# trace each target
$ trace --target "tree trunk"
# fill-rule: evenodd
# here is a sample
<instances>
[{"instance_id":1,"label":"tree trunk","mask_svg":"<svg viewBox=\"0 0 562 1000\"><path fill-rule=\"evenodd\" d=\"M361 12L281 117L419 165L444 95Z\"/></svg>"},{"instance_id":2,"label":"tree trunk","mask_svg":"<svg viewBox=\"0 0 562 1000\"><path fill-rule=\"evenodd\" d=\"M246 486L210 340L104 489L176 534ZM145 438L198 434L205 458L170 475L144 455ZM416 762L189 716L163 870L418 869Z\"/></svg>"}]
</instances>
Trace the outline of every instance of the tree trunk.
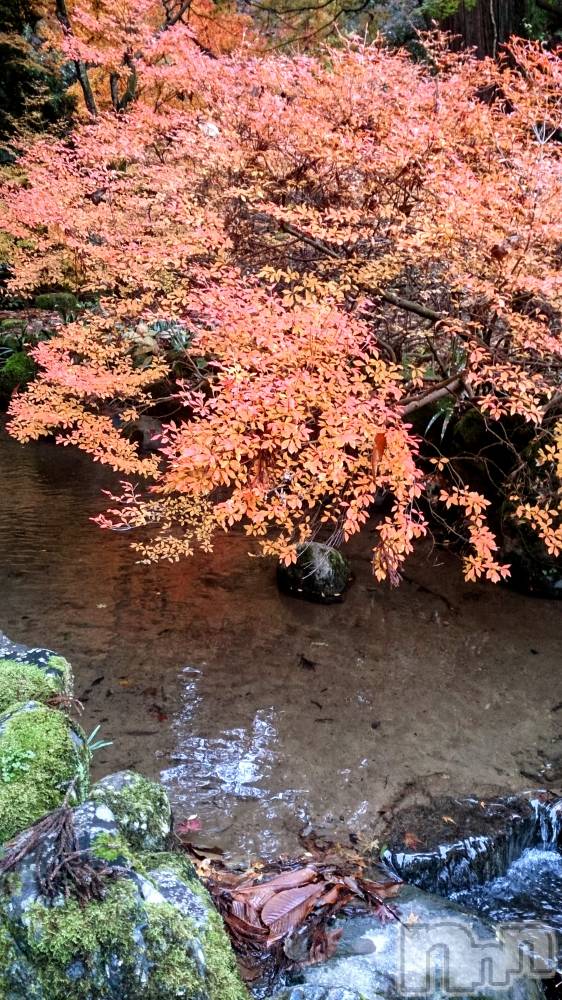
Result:
<instances>
[{"instance_id":1,"label":"tree trunk","mask_svg":"<svg viewBox=\"0 0 562 1000\"><path fill-rule=\"evenodd\" d=\"M78 81L81 88L87 109L91 116L95 118L97 115L97 108L95 99L90 82L86 64L80 60L73 60ZM56 16L64 31L69 34L72 34L72 29L65 0L56 0Z\"/></svg>"},{"instance_id":2,"label":"tree trunk","mask_svg":"<svg viewBox=\"0 0 562 1000\"><path fill-rule=\"evenodd\" d=\"M478 57L490 56L495 58L499 46L512 35L522 33L525 8L525 0L476 0L475 6L467 5L464 0L460 0L459 9L455 14L442 21L442 28L463 37L463 45L476 48Z\"/></svg>"}]
</instances>

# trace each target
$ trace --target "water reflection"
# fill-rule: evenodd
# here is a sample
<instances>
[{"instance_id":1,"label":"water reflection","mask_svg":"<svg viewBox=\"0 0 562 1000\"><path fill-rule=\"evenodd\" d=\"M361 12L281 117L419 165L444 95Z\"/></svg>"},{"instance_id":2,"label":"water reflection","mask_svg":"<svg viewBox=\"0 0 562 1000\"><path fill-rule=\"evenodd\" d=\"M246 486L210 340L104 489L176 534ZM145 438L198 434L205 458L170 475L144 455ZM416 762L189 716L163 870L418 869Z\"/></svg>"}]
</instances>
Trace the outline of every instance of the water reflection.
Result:
<instances>
[{"instance_id":1,"label":"water reflection","mask_svg":"<svg viewBox=\"0 0 562 1000\"><path fill-rule=\"evenodd\" d=\"M405 790L473 792L484 785L518 790L529 782L520 772L555 766L561 752L560 663L559 605L533 601L495 588L464 587L455 561L439 554L439 571L420 558L408 570L421 585L405 583L397 592L374 586L370 573L369 534L352 552L356 581L344 604L325 608L279 597L271 564L248 557L249 540L241 536L218 537L213 555L199 555L178 565L137 566L127 537L103 533L88 520L105 507L101 488L115 488L115 476L73 451L44 443L21 448L0 431L0 629L19 642L56 648L73 662L87 732L102 723L101 735L114 744L95 755L94 777L129 766L166 782L178 820L197 812L204 842L217 843L240 860L299 850L298 831L309 822L337 839L353 832L372 836L386 804L398 801ZM442 592L450 609L444 619Z\"/></svg>"}]
</instances>

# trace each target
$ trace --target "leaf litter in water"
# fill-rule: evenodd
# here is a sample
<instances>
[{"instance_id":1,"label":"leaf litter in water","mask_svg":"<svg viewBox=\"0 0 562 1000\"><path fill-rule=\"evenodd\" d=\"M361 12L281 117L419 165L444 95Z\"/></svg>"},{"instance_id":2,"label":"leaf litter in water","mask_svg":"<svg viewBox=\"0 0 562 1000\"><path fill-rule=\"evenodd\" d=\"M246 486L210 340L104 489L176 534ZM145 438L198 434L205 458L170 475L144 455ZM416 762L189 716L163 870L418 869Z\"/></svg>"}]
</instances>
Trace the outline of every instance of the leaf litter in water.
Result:
<instances>
[{"instance_id":1,"label":"leaf litter in water","mask_svg":"<svg viewBox=\"0 0 562 1000\"><path fill-rule=\"evenodd\" d=\"M180 826L178 831L183 848L190 856L222 916L234 947L243 977L249 982L259 979L271 981L281 972L296 966L324 961L334 953L341 931L328 929L332 919L346 907L361 907L377 914L381 920L400 919L387 901L398 893L402 883L383 869L375 872L359 851L322 841L310 836L303 839L308 851L304 858L290 859L284 858L267 865L259 863L243 874L228 870L216 855L208 857L188 839L190 830Z\"/></svg>"}]
</instances>

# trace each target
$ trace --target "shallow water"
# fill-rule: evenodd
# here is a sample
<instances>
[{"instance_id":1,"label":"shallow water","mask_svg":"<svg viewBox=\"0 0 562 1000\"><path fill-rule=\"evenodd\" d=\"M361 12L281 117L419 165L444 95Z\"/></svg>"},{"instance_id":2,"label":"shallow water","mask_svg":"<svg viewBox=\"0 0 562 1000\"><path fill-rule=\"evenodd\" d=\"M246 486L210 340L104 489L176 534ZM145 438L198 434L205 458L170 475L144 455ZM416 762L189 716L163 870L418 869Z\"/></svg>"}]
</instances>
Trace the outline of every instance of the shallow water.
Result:
<instances>
[{"instance_id":1,"label":"shallow water","mask_svg":"<svg viewBox=\"0 0 562 1000\"><path fill-rule=\"evenodd\" d=\"M197 814L202 822L201 841L220 844L237 860L298 850L298 831L309 822L336 836L381 837L395 807L434 794L521 790L541 783L562 784L562 706L560 604L527 598L493 586L463 584L456 559L430 549L407 565L407 580L397 592L374 584L369 568L369 533L350 552L356 580L344 604L323 608L278 595L271 563L247 556L251 544L243 537L219 538L213 556L202 555L176 566L139 567L124 535L103 533L87 519L105 507L100 490L115 484L115 476L73 451L43 443L22 448L0 431L0 629L16 641L55 648L73 661L87 731L102 723L101 736L115 742L97 755L97 774L130 766L162 780L169 789L178 818Z\"/></svg>"}]
</instances>

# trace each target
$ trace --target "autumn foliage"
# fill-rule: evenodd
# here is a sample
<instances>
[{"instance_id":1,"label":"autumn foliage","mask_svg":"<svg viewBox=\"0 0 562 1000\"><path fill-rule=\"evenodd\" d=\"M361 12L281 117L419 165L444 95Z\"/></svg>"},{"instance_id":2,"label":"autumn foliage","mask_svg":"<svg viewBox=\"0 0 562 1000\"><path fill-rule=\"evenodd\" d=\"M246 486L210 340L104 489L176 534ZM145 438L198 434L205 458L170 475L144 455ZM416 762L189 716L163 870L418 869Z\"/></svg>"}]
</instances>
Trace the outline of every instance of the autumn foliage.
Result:
<instances>
[{"instance_id":1,"label":"autumn foliage","mask_svg":"<svg viewBox=\"0 0 562 1000\"><path fill-rule=\"evenodd\" d=\"M411 426L423 407L431 414L478 412L491 432L502 438L505 420L518 419L530 431L526 457L512 468L504 489L513 518L527 520L553 555L562 552L561 498L561 193L562 65L557 55L516 39L498 64L449 53L440 35L425 39L428 60L417 65L406 54L352 40L313 56L267 53L242 21L192 23L159 21L149 0L124 0L119 4L74 5L66 52L98 73L96 108L65 140L36 140L3 188L4 227L14 239L12 289L22 296L59 287L73 291L87 306L35 352L41 376L11 404L11 431L21 442L54 432L117 469L129 482L106 524L151 527L151 539L137 542L143 558L178 557L236 523L261 540L263 552L291 560L296 544L320 533L337 544L361 529L382 497L373 562L376 577L396 579L415 541L427 532L430 512L456 511L455 531L466 539L465 575L497 580L506 573L487 517L489 501L455 462ZM126 429L161 396L174 396L158 454L141 454ZM100 13L135 24L133 44L130 32L98 33ZM135 93L122 105L108 100L112 73L118 76L118 95L125 93L133 72ZM225 32L236 41L226 53Z\"/></svg>"}]
</instances>

